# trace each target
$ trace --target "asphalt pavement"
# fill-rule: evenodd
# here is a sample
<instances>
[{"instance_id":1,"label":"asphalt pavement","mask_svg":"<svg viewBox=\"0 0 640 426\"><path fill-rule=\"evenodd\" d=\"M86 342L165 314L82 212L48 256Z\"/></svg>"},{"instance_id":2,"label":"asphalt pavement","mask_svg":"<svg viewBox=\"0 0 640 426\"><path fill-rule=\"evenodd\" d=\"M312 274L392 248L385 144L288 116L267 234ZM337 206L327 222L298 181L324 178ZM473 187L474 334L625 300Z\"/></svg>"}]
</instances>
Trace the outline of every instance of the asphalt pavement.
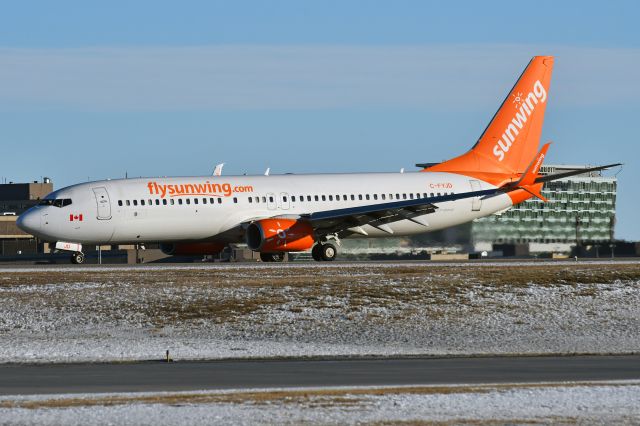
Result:
<instances>
[{"instance_id":1,"label":"asphalt pavement","mask_svg":"<svg viewBox=\"0 0 640 426\"><path fill-rule=\"evenodd\" d=\"M315 360L281 360L253 361L243 360L180 362L167 363L159 362L75 364L0 364L0 394L39 394L198 390L283 387L415 385L549 382L640 379L640 355L617 356L507 357L373 359Z\"/></svg>"}]
</instances>

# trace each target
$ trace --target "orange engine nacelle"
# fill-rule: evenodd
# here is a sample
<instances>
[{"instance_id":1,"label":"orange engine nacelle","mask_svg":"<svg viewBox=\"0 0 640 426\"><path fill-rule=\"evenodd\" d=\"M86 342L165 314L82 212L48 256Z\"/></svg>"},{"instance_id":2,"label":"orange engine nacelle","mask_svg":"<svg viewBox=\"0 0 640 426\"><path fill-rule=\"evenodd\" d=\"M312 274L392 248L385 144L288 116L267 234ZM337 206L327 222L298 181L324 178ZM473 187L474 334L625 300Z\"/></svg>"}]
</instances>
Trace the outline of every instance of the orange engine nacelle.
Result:
<instances>
[{"instance_id":1,"label":"orange engine nacelle","mask_svg":"<svg viewBox=\"0 0 640 426\"><path fill-rule=\"evenodd\" d=\"M168 255L186 256L195 255L212 255L220 253L225 248L225 244L212 242L195 242L193 243L179 243L161 244L161 248L162 252Z\"/></svg>"},{"instance_id":2,"label":"orange engine nacelle","mask_svg":"<svg viewBox=\"0 0 640 426\"><path fill-rule=\"evenodd\" d=\"M313 233L313 229L309 223L300 221L293 219L264 219L251 223L246 230L246 239L248 247L253 250L267 253L272 252L279 252L302 251L309 249L314 245L315 241Z\"/></svg>"}]
</instances>

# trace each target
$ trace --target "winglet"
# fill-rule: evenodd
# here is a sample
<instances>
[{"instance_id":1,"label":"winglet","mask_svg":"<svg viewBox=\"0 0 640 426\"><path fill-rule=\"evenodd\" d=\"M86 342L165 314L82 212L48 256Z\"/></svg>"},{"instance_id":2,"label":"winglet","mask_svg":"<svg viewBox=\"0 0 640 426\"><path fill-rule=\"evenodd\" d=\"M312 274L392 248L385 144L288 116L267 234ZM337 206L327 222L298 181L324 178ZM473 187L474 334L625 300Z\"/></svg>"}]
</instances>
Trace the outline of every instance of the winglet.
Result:
<instances>
[{"instance_id":1,"label":"winglet","mask_svg":"<svg viewBox=\"0 0 640 426\"><path fill-rule=\"evenodd\" d=\"M542 165L546 155L548 149L551 143L549 142L543 146L538 154L531 163L523 175L518 183L518 186L526 186L534 184L538 176L539 171Z\"/></svg>"}]
</instances>

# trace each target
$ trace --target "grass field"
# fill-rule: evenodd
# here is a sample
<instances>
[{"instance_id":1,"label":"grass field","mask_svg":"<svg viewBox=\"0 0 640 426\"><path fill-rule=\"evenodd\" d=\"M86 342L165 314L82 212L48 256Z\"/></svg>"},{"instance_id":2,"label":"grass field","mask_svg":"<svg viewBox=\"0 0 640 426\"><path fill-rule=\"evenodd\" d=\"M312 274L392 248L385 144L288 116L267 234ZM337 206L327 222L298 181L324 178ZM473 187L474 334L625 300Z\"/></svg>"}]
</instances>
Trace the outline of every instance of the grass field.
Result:
<instances>
[{"instance_id":1,"label":"grass field","mask_svg":"<svg viewBox=\"0 0 640 426\"><path fill-rule=\"evenodd\" d=\"M180 358L369 354L600 353L636 352L640 346L640 288L640 263L547 263L376 264L368 263L321 265L316 264L179 267L4 269L0 276L0 361L123 359L152 359L169 347Z\"/></svg>"}]
</instances>

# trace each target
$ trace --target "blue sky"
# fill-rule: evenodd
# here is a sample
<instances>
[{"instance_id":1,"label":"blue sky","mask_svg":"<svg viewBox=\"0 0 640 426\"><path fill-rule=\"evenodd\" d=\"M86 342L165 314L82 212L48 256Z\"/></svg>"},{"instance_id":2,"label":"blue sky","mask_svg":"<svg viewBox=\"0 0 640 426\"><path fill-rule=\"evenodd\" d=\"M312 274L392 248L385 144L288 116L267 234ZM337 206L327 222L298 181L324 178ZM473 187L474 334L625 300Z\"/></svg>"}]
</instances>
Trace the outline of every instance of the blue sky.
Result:
<instances>
[{"instance_id":1,"label":"blue sky","mask_svg":"<svg viewBox=\"0 0 640 426\"><path fill-rule=\"evenodd\" d=\"M343 1L195 2L137 1L133 2L37 1L5 3L0 14L0 139L5 155L0 156L0 177L19 182L50 176L58 187L89 179L128 176L209 174L216 163L225 161L225 174L262 173L267 166L275 173L413 170L413 163L439 161L462 153L473 144L532 55L554 54L556 62L542 138L554 141L547 162L582 165L624 161L619 184L617 237L640 240L635 218L640 193L636 130L639 113L640 32L637 28L640 2L513 2Z\"/></svg>"}]
</instances>

